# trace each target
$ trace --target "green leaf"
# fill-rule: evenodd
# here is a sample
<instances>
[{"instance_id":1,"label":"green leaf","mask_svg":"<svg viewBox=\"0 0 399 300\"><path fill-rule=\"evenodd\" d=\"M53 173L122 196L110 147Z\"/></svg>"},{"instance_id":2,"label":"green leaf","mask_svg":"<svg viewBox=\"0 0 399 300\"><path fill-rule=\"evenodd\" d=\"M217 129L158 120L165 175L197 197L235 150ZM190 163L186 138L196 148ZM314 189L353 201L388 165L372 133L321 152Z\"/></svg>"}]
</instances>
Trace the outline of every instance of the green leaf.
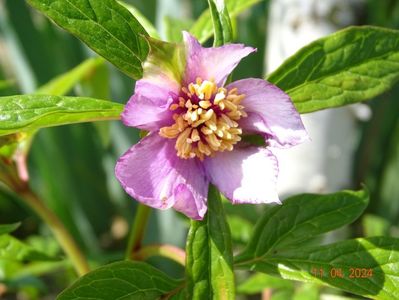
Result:
<instances>
[{"instance_id":1,"label":"green leaf","mask_svg":"<svg viewBox=\"0 0 399 300\"><path fill-rule=\"evenodd\" d=\"M129 11L137 20L143 27L148 34L153 38L161 39L158 32L154 26L138 9L132 5L124 2L122 1L118 1L121 5L128 9Z\"/></svg>"},{"instance_id":2,"label":"green leaf","mask_svg":"<svg viewBox=\"0 0 399 300\"><path fill-rule=\"evenodd\" d=\"M76 36L84 42L95 51L128 75L135 79L141 78L142 74L142 63L145 59L148 53L148 45L145 37L147 34L144 29L128 10L113 0L91 1L93 0L27 0L31 5L40 11L60 26Z\"/></svg>"},{"instance_id":3,"label":"green leaf","mask_svg":"<svg viewBox=\"0 0 399 300\"><path fill-rule=\"evenodd\" d=\"M316 41L303 48L284 62L278 69L268 76L267 80L275 84L290 95L296 107L300 113L306 113L323 109L351 104L357 102L367 100L389 90L399 80L399 31L369 26L353 27L348 28Z\"/></svg>"},{"instance_id":4,"label":"green leaf","mask_svg":"<svg viewBox=\"0 0 399 300\"><path fill-rule=\"evenodd\" d=\"M75 123L87 122L105 120L118 120L123 108L122 104L90 98L80 97L67 97L36 95L16 95L18 96L0 97L0 136L15 133L21 131L32 130L40 128Z\"/></svg>"},{"instance_id":5,"label":"green leaf","mask_svg":"<svg viewBox=\"0 0 399 300\"><path fill-rule=\"evenodd\" d=\"M56 299L61 300L78 299L85 300L100 299L104 300L127 299L159 299L163 296L171 295L179 286L180 282L169 277L165 274L151 266L145 263L128 261L123 261L110 264L99 268L85 275L79 279L70 287L61 293Z\"/></svg>"},{"instance_id":6,"label":"green leaf","mask_svg":"<svg viewBox=\"0 0 399 300\"><path fill-rule=\"evenodd\" d=\"M232 37L232 27L228 11L224 0L208 0L208 3L211 14L214 32L214 41L213 46L220 46L230 42L233 38Z\"/></svg>"},{"instance_id":7,"label":"green leaf","mask_svg":"<svg viewBox=\"0 0 399 300\"><path fill-rule=\"evenodd\" d=\"M190 31L201 43L203 43L212 36L213 32L213 28L211 15L209 10L206 10L199 18L191 28ZM224 2L226 3L227 9L231 18L238 16L239 14L255 4L261 2L261 0L225 0Z\"/></svg>"},{"instance_id":8,"label":"green leaf","mask_svg":"<svg viewBox=\"0 0 399 300\"><path fill-rule=\"evenodd\" d=\"M41 261L54 260L54 258L47 255L26 244L11 236L7 234L2 234L4 235L0 235L0 259L16 261L34 261L38 260Z\"/></svg>"},{"instance_id":9,"label":"green leaf","mask_svg":"<svg viewBox=\"0 0 399 300\"><path fill-rule=\"evenodd\" d=\"M237 268L244 268L279 276L286 279L322 283L359 295L376 299L399 299L399 291L397 287L399 283L399 239L384 237L376 237L378 238L358 239L350 240L317 247L298 248L271 254L238 264Z\"/></svg>"},{"instance_id":10,"label":"green leaf","mask_svg":"<svg viewBox=\"0 0 399 300\"><path fill-rule=\"evenodd\" d=\"M265 288L282 289L294 289L293 282L261 273L257 273L249 278L241 284L237 286L237 293L244 294L256 294L262 292Z\"/></svg>"},{"instance_id":11,"label":"green leaf","mask_svg":"<svg viewBox=\"0 0 399 300\"><path fill-rule=\"evenodd\" d=\"M235 293L234 276L232 264L232 248L230 234L219 192L214 187L210 187L208 198L208 211L203 221L192 221L188 236L186 249L187 257L186 271L187 279L187 299L235 299Z\"/></svg>"},{"instance_id":12,"label":"green leaf","mask_svg":"<svg viewBox=\"0 0 399 300\"><path fill-rule=\"evenodd\" d=\"M61 96L66 94L80 81L84 78L90 76L90 74L95 72L98 67L104 64L104 60L101 58L90 58L71 70L55 78L38 89L34 94L43 95L50 95Z\"/></svg>"},{"instance_id":13,"label":"green leaf","mask_svg":"<svg viewBox=\"0 0 399 300\"><path fill-rule=\"evenodd\" d=\"M17 222L19 223L8 224L4 224L0 225L0 235L6 234L11 232L15 230L19 227L21 223Z\"/></svg>"},{"instance_id":14,"label":"green leaf","mask_svg":"<svg viewBox=\"0 0 399 300\"><path fill-rule=\"evenodd\" d=\"M243 253L236 258L237 262L244 260L259 258L281 249L292 248L298 247L298 243L308 240L318 235L341 227L352 222L358 218L367 206L368 202L368 193L365 191L343 191L337 193L326 195L306 194L294 196L284 201L281 206L277 205L266 210L262 217L257 223L250 241Z\"/></svg>"}]
</instances>

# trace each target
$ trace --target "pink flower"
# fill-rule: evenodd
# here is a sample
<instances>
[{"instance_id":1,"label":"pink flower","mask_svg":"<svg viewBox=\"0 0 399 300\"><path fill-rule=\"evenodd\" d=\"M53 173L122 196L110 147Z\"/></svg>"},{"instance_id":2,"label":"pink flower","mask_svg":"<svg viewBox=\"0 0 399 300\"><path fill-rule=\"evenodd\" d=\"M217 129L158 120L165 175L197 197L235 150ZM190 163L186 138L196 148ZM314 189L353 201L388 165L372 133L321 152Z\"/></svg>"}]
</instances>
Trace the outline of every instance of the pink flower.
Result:
<instances>
[{"instance_id":1,"label":"pink flower","mask_svg":"<svg viewBox=\"0 0 399 300\"><path fill-rule=\"evenodd\" d=\"M172 207L193 219L201 220L207 211L207 195L209 182L213 184L228 198L234 203L280 203L276 188L278 169L277 161L269 147L289 147L302 142L308 138L300 117L288 95L278 88L264 80L252 78L236 81L225 86L226 79L242 58L257 50L240 44L231 44L215 48L203 48L194 37L184 32L184 45L178 46L154 41L150 55L144 67L144 77L136 83L135 93L128 102L122 115L123 124L150 131L149 135L128 150L118 161L116 167L116 176L127 193L139 201L154 208L165 209ZM263 135L268 147L261 147L253 146L240 142L243 134L247 133Z\"/></svg>"}]
</instances>

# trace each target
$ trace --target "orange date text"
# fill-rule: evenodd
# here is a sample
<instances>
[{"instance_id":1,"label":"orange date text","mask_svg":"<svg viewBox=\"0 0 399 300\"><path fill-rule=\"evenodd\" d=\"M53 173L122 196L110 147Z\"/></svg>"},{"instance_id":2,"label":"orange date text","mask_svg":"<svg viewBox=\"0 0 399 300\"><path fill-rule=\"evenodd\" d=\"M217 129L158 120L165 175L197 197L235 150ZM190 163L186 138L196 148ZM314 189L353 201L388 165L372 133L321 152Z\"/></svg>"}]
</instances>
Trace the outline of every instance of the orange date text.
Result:
<instances>
[{"instance_id":1,"label":"orange date text","mask_svg":"<svg viewBox=\"0 0 399 300\"><path fill-rule=\"evenodd\" d=\"M318 267L313 267L310 271L311 274L316 277L321 278L333 278L331 279L340 278L347 278L351 279L364 278L369 278L373 277L373 269L371 268L367 268L351 267L347 268L335 267L327 269Z\"/></svg>"}]
</instances>

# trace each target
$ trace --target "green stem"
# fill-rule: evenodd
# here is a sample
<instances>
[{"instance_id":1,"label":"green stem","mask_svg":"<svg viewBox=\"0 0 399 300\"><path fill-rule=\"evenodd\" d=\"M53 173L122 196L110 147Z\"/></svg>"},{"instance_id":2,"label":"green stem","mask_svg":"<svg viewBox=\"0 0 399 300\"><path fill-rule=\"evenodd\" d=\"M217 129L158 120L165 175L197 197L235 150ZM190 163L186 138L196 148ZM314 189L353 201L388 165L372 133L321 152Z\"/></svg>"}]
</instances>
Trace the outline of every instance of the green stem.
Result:
<instances>
[{"instance_id":1,"label":"green stem","mask_svg":"<svg viewBox=\"0 0 399 300\"><path fill-rule=\"evenodd\" d=\"M31 207L33 211L34 211L45 221L52 231L62 248L70 259L75 269L80 276L84 275L90 271L87 261L78 247L74 240L70 234L58 218L37 196L29 187L26 187L22 190L18 191L18 194L24 199L25 203Z\"/></svg>"},{"instance_id":2,"label":"green stem","mask_svg":"<svg viewBox=\"0 0 399 300\"><path fill-rule=\"evenodd\" d=\"M126 250L125 257L128 260L132 258L132 253L137 252L140 248L148 222L151 211L150 207L140 204L139 203L135 217L133 221L131 230L129 236L128 245Z\"/></svg>"},{"instance_id":3,"label":"green stem","mask_svg":"<svg viewBox=\"0 0 399 300\"><path fill-rule=\"evenodd\" d=\"M172 245L162 244L164 245L151 245L140 248L137 252L133 252L131 256L133 260L145 260L151 257L155 256L159 256L168 258L184 266L185 266L185 260L186 258L185 251L179 248Z\"/></svg>"}]
</instances>

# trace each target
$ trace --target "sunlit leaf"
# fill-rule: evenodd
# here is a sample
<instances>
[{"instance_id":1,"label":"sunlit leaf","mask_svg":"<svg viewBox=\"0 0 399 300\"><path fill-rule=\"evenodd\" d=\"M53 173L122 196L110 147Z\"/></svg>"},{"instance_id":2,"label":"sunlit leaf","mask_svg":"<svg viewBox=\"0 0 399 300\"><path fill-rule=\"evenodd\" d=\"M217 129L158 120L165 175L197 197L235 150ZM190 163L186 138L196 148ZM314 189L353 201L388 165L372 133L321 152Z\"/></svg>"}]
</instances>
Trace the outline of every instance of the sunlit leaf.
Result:
<instances>
[{"instance_id":1,"label":"sunlit leaf","mask_svg":"<svg viewBox=\"0 0 399 300\"><path fill-rule=\"evenodd\" d=\"M151 266L145 263L140 262L122 261L103 266L85 275L75 282L72 286L68 288L57 297L58 300L80 299L85 300L100 299L104 300L127 299L160 299L164 296L172 295L175 289L179 287L180 282L169 277L165 274Z\"/></svg>"},{"instance_id":2,"label":"sunlit leaf","mask_svg":"<svg viewBox=\"0 0 399 300\"><path fill-rule=\"evenodd\" d=\"M323 283L355 294L376 299L390 300L399 298L399 291L397 287L399 283L399 240L387 237L376 237L378 238L358 239L350 240L317 247L301 247L273 253L238 263L237 267L280 276L286 279L310 282Z\"/></svg>"},{"instance_id":3,"label":"sunlit leaf","mask_svg":"<svg viewBox=\"0 0 399 300\"><path fill-rule=\"evenodd\" d=\"M127 9L114 0L91 1L83 0L27 0L31 5L40 11L64 29L75 35L84 42L92 49L112 63L121 70L133 78L138 79L142 77L142 63L145 59L148 53L148 45L145 37L147 34L145 30Z\"/></svg>"},{"instance_id":4,"label":"sunlit leaf","mask_svg":"<svg viewBox=\"0 0 399 300\"><path fill-rule=\"evenodd\" d=\"M273 252L281 249L294 248L298 247L298 243L308 240L318 235L341 227L352 222L358 218L367 206L368 202L368 193L365 191L345 191L327 195L307 194L294 196L284 201L282 205L271 207L266 211L256 225L250 241L242 254L237 257L237 261L261 257Z\"/></svg>"},{"instance_id":5,"label":"sunlit leaf","mask_svg":"<svg viewBox=\"0 0 399 300\"><path fill-rule=\"evenodd\" d=\"M192 221L188 237L186 249L187 259L186 269L187 279L187 299L235 299L235 293L234 276L232 264L233 259L232 254L230 233L221 201L219 193L214 187L211 187L208 198L208 211L203 221Z\"/></svg>"},{"instance_id":6,"label":"sunlit leaf","mask_svg":"<svg viewBox=\"0 0 399 300\"><path fill-rule=\"evenodd\" d=\"M75 123L105 120L117 120L123 108L122 104L85 97L67 97L36 95L16 95L18 96L0 97L0 135L5 135L21 131L32 130L40 128Z\"/></svg>"},{"instance_id":7,"label":"sunlit leaf","mask_svg":"<svg viewBox=\"0 0 399 300\"><path fill-rule=\"evenodd\" d=\"M300 113L306 113L323 109L351 104L357 102L367 100L389 90L399 80L399 31L369 26L362 27L351 27L330 35L314 42L303 48L284 62L278 69L268 76L267 80L275 84L289 94Z\"/></svg>"}]
</instances>

